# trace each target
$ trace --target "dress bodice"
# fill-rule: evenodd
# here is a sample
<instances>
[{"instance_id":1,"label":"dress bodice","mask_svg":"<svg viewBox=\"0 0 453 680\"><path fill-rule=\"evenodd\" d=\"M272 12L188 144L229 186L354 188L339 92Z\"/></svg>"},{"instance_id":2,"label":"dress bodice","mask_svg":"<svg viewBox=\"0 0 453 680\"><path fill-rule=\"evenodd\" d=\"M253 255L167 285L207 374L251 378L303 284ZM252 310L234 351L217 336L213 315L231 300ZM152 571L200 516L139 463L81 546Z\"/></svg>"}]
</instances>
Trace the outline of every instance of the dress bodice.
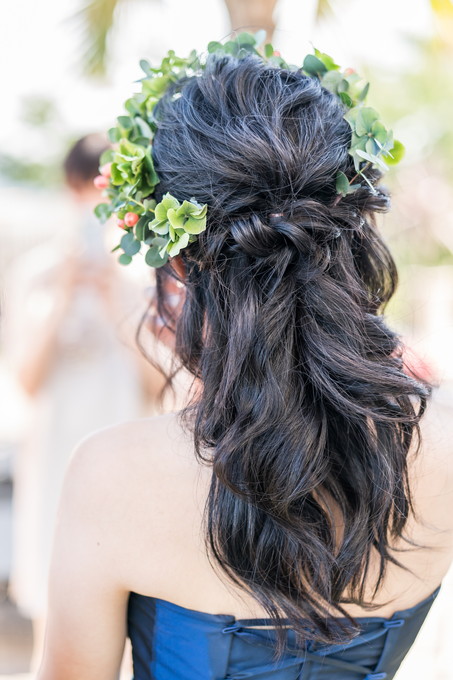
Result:
<instances>
[{"instance_id":1,"label":"dress bodice","mask_svg":"<svg viewBox=\"0 0 453 680\"><path fill-rule=\"evenodd\" d=\"M236 619L229 615L214 615L186 608L164 600L134 593L130 594L128 612L128 633L132 643L134 671L134 680L287 680L391 680L412 644L438 592L439 587L428 598L411 608L396 612L391 618L371 617L357 618L362 632L350 642L342 645L324 645L307 641L303 648L296 646L294 630L287 630L287 651L279 661L274 662L275 630L257 627L271 624L269 619Z\"/></svg>"}]
</instances>

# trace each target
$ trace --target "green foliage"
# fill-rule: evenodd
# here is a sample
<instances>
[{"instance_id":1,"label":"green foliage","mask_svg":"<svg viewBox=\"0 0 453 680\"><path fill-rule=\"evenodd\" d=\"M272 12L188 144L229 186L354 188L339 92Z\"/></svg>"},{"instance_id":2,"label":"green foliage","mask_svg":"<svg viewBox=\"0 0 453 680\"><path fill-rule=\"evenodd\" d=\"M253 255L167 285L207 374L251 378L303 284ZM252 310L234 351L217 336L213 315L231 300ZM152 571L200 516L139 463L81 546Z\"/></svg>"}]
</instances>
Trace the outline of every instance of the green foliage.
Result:
<instances>
[{"instance_id":1,"label":"green foliage","mask_svg":"<svg viewBox=\"0 0 453 680\"><path fill-rule=\"evenodd\" d=\"M154 108L165 94L171 97L178 97L181 80L203 72L207 58L192 51L187 58L180 58L171 49L158 66L153 66L146 60L141 60L140 66L145 76L140 80L141 90L125 101L125 114L118 116L116 126L109 130L109 136L115 148L102 155L101 165L109 163L109 184L104 193L110 202L98 205L94 211L101 221L106 221L113 213L122 221L128 213L134 213L139 218L133 228L126 225L127 233L123 235L119 247L123 251L120 257L121 264L128 264L144 243L149 246L144 259L152 267L162 266L169 258L177 255L206 229L207 206L198 204L195 199L181 202L167 192L158 205L151 198L159 181L154 167L152 155L152 140L158 126ZM270 44L264 45L265 32L261 31L255 34L243 33L224 43L214 41L208 44L208 55L230 55L240 59L253 54L272 67L303 72L310 77L319 79L322 86L337 96L345 107L345 117L351 128L351 146L349 152L354 160L356 175L351 181L340 171L336 178L337 192L344 197L362 185L353 181L359 177L371 185L364 172L370 166L388 169L382 157L394 164L401 158L403 150L401 143L393 141L393 134L385 128L377 112L364 104L370 86L351 69L340 71L340 66L328 55L316 49L314 54L305 56L302 68L287 63Z\"/></svg>"},{"instance_id":2,"label":"green foliage","mask_svg":"<svg viewBox=\"0 0 453 680\"><path fill-rule=\"evenodd\" d=\"M394 165L401 159L404 153L404 147L401 142L393 139L393 132L387 129L380 119L380 115L375 109L365 106L365 101L369 91L369 83L365 82L352 68L342 71L330 56L315 49L315 54L306 56L302 67L306 74L319 79L323 87L339 97L345 108L345 117L351 128L351 144L349 152L353 159L356 175L352 181L360 177L372 188L365 172L367 168L374 167L385 171L390 164ZM361 184L351 184L346 188L344 173L338 173L336 181L337 192L343 196L356 190Z\"/></svg>"}]
</instances>

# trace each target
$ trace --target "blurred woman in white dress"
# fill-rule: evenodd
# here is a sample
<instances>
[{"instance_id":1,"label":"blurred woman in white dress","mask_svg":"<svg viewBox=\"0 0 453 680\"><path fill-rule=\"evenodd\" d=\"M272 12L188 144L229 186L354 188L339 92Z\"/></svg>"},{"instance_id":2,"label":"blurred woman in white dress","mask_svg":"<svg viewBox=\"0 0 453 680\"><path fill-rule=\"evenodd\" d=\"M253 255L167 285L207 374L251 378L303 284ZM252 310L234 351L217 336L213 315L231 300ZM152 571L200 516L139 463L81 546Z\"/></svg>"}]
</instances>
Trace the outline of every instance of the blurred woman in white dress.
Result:
<instances>
[{"instance_id":1,"label":"blurred woman in white dress","mask_svg":"<svg viewBox=\"0 0 453 680\"><path fill-rule=\"evenodd\" d=\"M98 174L99 158L108 141L98 135L90 135L79 140L67 155L64 166L67 183L79 213L77 229L63 245L61 235L50 243L35 248L23 255L13 269L7 291L4 331L6 349L17 381L30 400L30 417L25 438L14 464L13 541L13 560L10 587L12 596L21 612L33 620L35 641L34 660L40 656L47 597L47 581L54 524L60 490L69 455L78 441L93 430L148 414L156 408L162 384L162 377L142 359L133 341L138 319L144 308L143 281L135 282L128 272L118 266L105 243L105 232L94 215L93 208L100 200L100 192L93 185L93 178Z\"/></svg>"}]
</instances>

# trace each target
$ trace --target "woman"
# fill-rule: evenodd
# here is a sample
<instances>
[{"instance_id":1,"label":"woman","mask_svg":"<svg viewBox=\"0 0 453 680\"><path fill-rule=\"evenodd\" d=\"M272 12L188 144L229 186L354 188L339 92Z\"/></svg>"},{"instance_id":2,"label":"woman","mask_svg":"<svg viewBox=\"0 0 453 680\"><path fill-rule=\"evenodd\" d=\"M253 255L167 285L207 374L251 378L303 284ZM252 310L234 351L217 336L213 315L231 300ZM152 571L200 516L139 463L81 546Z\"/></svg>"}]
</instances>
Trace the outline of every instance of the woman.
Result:
<instances>
[{"instance_id":1,"label":"woman","mask_svg":"<svg viewBox=\"0 0 453 680\"><path fill-rule=\"evenodd\" d=\"M358 178L349 149L352 134L340 99L307 74L269 65L254 57L211 56L203 73L184 79L158 103L152 156L159 179L156 201L167 193L208 206L207 228L156 272L158 312L175 331L175 353L195 378L192 405L182 412L102 430L84 441L75 453L63 493L52 568L49 626L40 680L116 678L127 631L133 642L135 679L277 678L391 679L417 633L451 561L453 549L453 468L447 436L440 440L436 407L431 403L421 421L422 448L416 434L430 394L426 385L404 371L400 340L387 326L381 314L396 285L395 265L375 227L374 216L388 207L387 194L377 186L379 172L367 166L367 183L337 196L336 179L341 171L351 184ZM174 277L185 285L182 307L174 316L165 298Z\"/></svg>"}]
</instances>

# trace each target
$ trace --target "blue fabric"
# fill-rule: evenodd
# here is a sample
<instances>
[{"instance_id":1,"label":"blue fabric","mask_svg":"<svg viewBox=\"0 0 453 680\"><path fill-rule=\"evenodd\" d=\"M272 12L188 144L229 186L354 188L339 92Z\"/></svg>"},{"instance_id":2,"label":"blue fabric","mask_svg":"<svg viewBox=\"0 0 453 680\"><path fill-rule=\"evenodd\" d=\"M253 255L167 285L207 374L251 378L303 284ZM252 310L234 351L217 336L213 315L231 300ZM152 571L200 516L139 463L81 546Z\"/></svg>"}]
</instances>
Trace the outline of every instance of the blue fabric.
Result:
<instances>
[{"instance_id":1,"label":"blue fabric","mask_svg":"<svg viewBox=\"0 0 453 680\"><path fill-rule=\"evenodd\" d=\"M287 630L287 651L280 661L273 661L275 632L252 627L270 623L268 619L237 620L229 615L214 615L189 609L164 600L134 593L130 594L128 612L128 634L132 642L134 673L134 680L250 680L382 680L391 680L414 640L438 592L438 587L432 595L412 608L397 612L389 619L378 617L363 617L358 619L362 632L351 642L344 645L325 645L307 642L304 648L296 647L294 630Z\"/></svg>"}]
</instances>

